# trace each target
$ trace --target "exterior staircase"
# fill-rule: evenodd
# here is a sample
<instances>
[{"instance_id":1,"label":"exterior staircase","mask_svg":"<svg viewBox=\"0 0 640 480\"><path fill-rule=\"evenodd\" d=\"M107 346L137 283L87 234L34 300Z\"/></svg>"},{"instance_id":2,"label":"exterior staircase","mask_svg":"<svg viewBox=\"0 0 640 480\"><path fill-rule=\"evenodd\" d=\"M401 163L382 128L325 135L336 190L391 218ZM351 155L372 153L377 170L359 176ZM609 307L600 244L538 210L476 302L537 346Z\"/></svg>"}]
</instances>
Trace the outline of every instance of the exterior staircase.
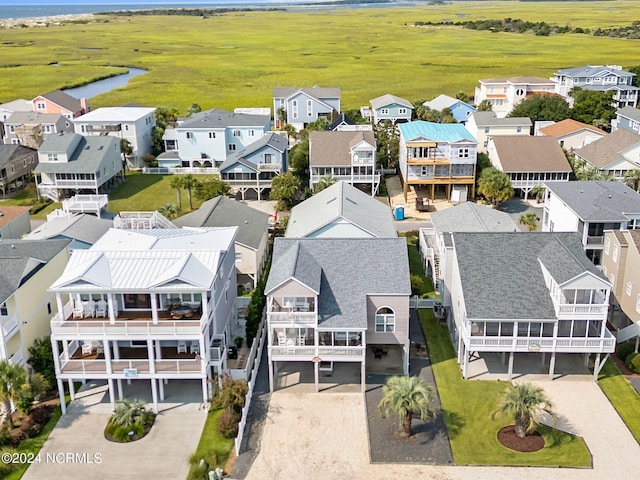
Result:
<instances>
[{"instance_id":1,"label":"exterior staircase","mask_svg":"<svg viewBox=\"0 0 640 480\"><path fill-rule=\"evenodd\" d=\"M615 338L616 336L617 343L621 343L640 335L640 322L637 322L624 328L614 332Z\"/></svg>"}]
</instances>

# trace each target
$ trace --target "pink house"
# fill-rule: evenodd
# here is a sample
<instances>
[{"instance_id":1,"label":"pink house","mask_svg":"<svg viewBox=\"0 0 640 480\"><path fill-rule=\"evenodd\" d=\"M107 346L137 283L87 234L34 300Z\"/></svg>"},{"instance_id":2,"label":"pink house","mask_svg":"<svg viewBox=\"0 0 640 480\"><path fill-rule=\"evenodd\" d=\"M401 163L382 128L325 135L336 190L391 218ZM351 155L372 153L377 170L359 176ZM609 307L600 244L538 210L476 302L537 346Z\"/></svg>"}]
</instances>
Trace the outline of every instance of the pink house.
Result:
<instances>
[{"instance_id":1,"label":"pink house","mask_svg":"<svg viewBox=\"0 0 640 480\"><path fill-rule=\"evenodd\" d=\"M77 99L60 90L56 90L36 97L31 101L34 112L46 114L60 114L69 119L75 118L89 112L89 108L85 98Z\"/></svg>"}]
</instances>

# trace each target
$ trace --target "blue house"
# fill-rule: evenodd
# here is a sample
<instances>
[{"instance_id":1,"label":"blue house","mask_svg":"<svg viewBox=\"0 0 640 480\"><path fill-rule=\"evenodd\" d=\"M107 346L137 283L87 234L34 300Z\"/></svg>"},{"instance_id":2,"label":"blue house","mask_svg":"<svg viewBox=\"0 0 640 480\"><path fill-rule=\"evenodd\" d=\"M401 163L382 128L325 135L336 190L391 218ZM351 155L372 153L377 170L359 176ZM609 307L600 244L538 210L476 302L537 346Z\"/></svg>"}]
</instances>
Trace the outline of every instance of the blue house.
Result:
<instances>
[{"instance_id":1,"label":"blue house","mask_svg":"<svg viewBox=\"0 0 640 480\"><path fill-rule=\"evenodd\" d=\"M307 124L326 117L330 122L340 113L340 88L328 88L315 86L311 88L277 88L273 90L273 110L276 128L282 128L283 124L287 123L299 130L303 129Z\"/></svg>"},{"instance_id":2,"label":"blue house","mask_svg":"<svg viewBox=\"0 0 640 480\"><path fill-rule=\"evenodd\" d=\"M248 190L254 190L259 199L263 191L271 188L271 179L287 171L287 158L288 138L273 131L265 135L259 140L249 145L239 152L228 157L226 161L220 166L220 178L241 194L243 201Z\"/></svg>"},{"instance_id":3,"label":"blue house","mask_svg":"<svg viewBox=\"0 0 640 480\"><path fill-rule=\"evenodd\" d=\"M626 106L616 111L616 119L612 121L612 130L625 129L637 134L640 134L640 110L634 107Z\"/></svg>"},{"instance_id":4,"label":"blue house","mask_svg":"<svg viewBox=\"0 0 640 480\"><path fill-rule=\"evenodd\" d=\"M367 107L361 107L361 112L364 117L376 124L387 120L394 124L401 122L407 122L411 120L414 107L408 100L390 94L386 94L370 100L371 107L370 111Z\"/></svg>"},{"instance_id":5,"label":"blue house","mask_svg":"<svg viewBox=\"0 0 640 480\"><path fill-rule=\"evenodd\" d=\"M431 109L432 110L441 111L447 108L451 111L454 119L459 123L465 124L470 115L476 110L474 107L467 103L447 95L441 94L432 100L424 102L423 105Z\"/></svg>"}]
</instances>

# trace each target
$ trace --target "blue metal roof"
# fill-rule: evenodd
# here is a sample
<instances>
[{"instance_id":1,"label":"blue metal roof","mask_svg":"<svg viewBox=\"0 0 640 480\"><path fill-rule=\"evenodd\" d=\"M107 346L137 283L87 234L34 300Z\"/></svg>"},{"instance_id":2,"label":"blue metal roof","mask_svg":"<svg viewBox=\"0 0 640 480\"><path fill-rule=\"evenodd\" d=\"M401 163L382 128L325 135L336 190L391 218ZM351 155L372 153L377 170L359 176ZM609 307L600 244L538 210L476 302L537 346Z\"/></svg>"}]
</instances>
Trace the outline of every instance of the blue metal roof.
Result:
<instances>
[{"instance_id":1,"label":"blue metal roof","mask_svg":"<svg viewBox=\"0 0 640 480\"><path fill-rule=\"evenodd\" d=\"M451 143L466 140L477 143L477 141L463 125L454 123L452 124L444 124L422 121L421 120L400 124L398 127L406 142L408 141L423 137L423 138L437 142L446 142Z\"/></svg>"}]
</instances>

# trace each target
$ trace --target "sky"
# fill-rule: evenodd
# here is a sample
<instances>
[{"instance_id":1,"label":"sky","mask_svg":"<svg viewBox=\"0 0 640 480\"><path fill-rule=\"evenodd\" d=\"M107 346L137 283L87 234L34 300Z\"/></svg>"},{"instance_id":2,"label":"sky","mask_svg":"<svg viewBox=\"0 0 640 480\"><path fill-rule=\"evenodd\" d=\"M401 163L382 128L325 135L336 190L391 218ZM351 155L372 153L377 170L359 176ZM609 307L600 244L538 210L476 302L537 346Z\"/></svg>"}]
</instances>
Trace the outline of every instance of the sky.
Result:
<instances>
[{"instance_id":1,"label":"sky","mask_svg":"<svg viewBox=\"0 0 640 480\"><path fill-rule=\"evenodd\" d=\"M73 4L97 5L104 4L146 4L144 3L154 4L163 3L175 5L201 3L213 3L200 0L191 1L183 0L161 0L157 1L149 0L80 0L72 1L74 0L0 0L0 6L15 5L50 5Z\"/></svg>"}]
</instances>

